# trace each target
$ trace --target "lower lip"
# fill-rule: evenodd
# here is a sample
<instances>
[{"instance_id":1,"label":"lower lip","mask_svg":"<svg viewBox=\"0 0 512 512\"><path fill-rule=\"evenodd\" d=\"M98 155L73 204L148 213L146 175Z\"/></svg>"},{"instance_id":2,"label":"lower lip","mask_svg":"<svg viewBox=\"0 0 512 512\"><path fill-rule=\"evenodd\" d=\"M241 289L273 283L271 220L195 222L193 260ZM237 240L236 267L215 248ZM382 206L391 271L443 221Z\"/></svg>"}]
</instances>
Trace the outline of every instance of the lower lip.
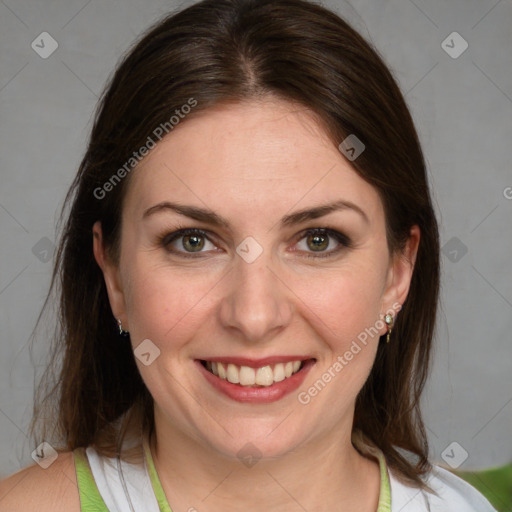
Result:
<instances>
[{"instance_id":1,"label":"lower lip","mask_svg":"<svg viewBox=\"0 0 512 512\"><path fill-rule=\"evenodd\" d=\"M206 379L214 388L228 397L238 402L261 403L270 403L279 400L297 389L303 382L308 372L315 363L315 360L311 359L304 363L303 368L296 373L280 382L275 383L267 387L259 387L243 386L231 383L214 375L204 367L200 360L196 360L195 362Z\"/></svg>"}]
</instances>

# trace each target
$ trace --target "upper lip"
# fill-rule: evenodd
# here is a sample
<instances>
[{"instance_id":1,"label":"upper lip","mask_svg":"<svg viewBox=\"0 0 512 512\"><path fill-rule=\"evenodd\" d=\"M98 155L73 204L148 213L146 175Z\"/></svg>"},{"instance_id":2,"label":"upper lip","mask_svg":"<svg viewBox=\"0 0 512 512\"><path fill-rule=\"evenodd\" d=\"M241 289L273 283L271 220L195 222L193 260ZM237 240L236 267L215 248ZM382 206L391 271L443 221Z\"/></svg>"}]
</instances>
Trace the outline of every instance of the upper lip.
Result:
<instances>
[{"instance_id":1,"label":"upper lip","mask_svg":"<svg viewBox=\"0 0 512 512\"><path fill-rule=\"evenodd\" d=\"M271 356L256 359L244 357L222 356L209 357L200 359L202 361L218 362L238 365L239 366L245 366L255 368L259 368L270 365L281 363L286 363L292 361L305 361L313 358L308 356L292 355L279 355L275 356Z\"/></svg>"}]
</instances>

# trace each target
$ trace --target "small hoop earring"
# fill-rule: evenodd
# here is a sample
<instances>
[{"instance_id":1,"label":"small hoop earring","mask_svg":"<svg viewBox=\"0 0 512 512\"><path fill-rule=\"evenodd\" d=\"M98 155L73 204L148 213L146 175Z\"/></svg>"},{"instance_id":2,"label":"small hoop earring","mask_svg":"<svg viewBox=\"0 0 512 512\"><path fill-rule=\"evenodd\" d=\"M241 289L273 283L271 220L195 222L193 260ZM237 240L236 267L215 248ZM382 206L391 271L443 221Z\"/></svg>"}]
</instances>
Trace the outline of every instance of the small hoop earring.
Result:
<instances>
[{"instance_id":1,"label":"small hoop earring","mask_svg":"<svg viewBox=\"0 0 512 512\"><path fill-rule=\"evenodd\" d=\"M125 337L129 335L129 331L126 331L122 329L122 323L120 319L117 319L117 322L119 330L119 335Z\"/></svg>"},{"instance_id":2,"label":"small hoop earring","mask_svg":"<svg viewBox=\"0 0 512 512\"><path fill-rule=\"evenodd\" d=\"M392 315L390 314L386 314L384 319L386 324L388 327L388 329L386 337L386 343L389 343L390 341L390 336L392 331L393 325L394 320Z\"/></svg>"}]
</instances>

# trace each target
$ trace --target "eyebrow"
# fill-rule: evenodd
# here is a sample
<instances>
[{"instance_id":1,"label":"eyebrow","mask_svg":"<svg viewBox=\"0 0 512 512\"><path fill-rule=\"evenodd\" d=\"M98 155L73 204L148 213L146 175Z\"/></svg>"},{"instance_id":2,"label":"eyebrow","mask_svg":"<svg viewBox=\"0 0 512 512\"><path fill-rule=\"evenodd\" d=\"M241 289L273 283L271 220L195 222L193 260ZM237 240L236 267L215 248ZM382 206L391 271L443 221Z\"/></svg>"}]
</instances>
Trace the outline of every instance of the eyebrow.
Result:
<instances>
[{"instance_id":1,"label":"eyebrow","mask_svg":"<svg viewBox=\"0 0 512 512\"><path fill-rule=\"evenodd\" d=\"M154 214L167 211L171 211L190 218L199 221L218 227L229 229L230 225L228 221L211 210L189 205L184 205L171 202L165 201L148 208L143 214L142 218L145 219ZM336 211L351 210L356 212L363 218L366 223L369 223L369 219L366 213L358 206L350 201L339 200L334 202L302 210L283 216L281 222L281 227L287 227L302 223L306 221L322 217Z\"/></svg>"}]
</instances>

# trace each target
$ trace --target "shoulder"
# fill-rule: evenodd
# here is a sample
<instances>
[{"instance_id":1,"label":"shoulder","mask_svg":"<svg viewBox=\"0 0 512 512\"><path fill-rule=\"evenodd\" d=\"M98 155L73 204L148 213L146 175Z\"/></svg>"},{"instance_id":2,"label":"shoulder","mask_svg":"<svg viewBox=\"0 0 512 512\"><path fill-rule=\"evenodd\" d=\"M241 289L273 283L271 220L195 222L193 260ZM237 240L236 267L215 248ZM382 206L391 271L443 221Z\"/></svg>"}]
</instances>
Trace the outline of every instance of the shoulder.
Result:
<instances>
[{"instance_id":1,"label":"shoulder","mask_svg":"<svg viewBox=\"0 0 512 512\"><path fill-rule=\"evenodd\" d=\"M0 512L12 512L20 510L27 512L51 512L80 512L80 502L76 476L73 452L60 452L58 457L48 468L44 469L36 464L23 469L0 481Z\"/></svg>"},{"instance_id":2,"label":"shoulder","mask_svg":"<svg viewBox=\"0 0 512 512\"><path fill-rule=\"evenodd\" d=\"M497 512L486 498L476 489L464 480L447 470L437 465L433 465L431 472L424 480L438 495L407 486L400 481L390 472L390 483L392 499L392 512L400 510L411 512L450 512L454 510L458 512Z\"/></svg>"},{"instance_id":3,"label":"shoulder","mask_svg":"<svg viewBox=\"0 0 512 512\"><path fill-rule=\"evenodd\" d=\"M438 465L433 465L430 480L427 482L439 493L441 501L447 504L458 504L460 512L474 512L495 512L495 510L489 502L479 491L464 480L450 471Z\"/></svg>"}]
</instances>

